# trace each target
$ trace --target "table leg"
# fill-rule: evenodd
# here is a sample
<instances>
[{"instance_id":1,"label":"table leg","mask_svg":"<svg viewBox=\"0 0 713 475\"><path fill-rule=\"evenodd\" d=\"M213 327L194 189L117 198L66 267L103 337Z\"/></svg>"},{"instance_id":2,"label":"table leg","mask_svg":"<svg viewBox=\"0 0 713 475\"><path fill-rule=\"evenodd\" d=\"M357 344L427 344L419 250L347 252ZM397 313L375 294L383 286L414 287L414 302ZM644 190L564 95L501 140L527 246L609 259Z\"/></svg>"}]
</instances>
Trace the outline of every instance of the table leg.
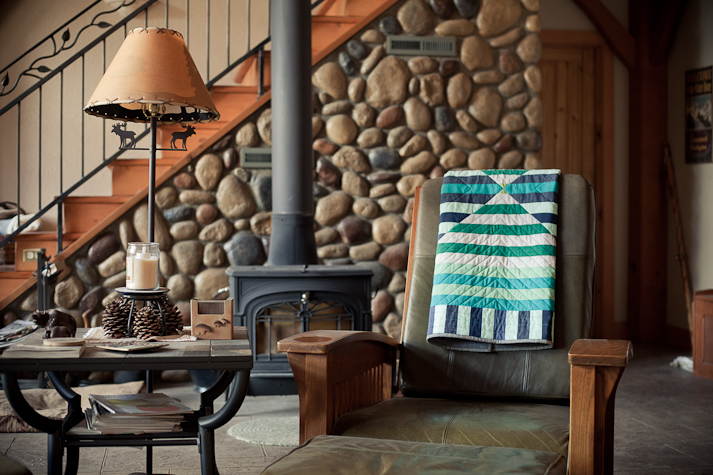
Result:
<instances>
[{"instance_id":1,"label":"table leg","mask_svg":"<svg viewBox=\"0 0 713 475\"><path fill-rule=\"evenodd\" d=\"M65 475L76 475L78 470L79 460L79 447L72 446L66 448L67 452L67 460L65 470Z\"/></svg>"},{"instance_id":2,"label":"table leg","mask_svg":"<svg viewBox=\"0 0 713 475\"><path fill-rule=\"evenodd\" d=\"M47 468L48 470L48 475L62 475L62 468L63 448L61 442L61 434L60 429L52 433L48 433L48 441L47 448L48 458L47 456L48 464Z\"/></svg>"},{"instance_id":3,"label":"table leg","mask_svg":"<svg viewBox=\"0 0 713 475\"><path fill-rule=\"evenodd\" d=\"M11 406L20 417L20 418L39 431L50 434L61 431L62 421L47 418L36 412L27 402L21 392L17 379L16 373L3 373L1 376L3 387L8 400Z\"/></svg>"},{"instance_id":4,"label":"table leg","mask_svg":"<svg viewBox=\"0 0 713 475\"><path fill-rule=\"evenodd\" d=\"M237 377L233 380L229 398L221 409L215 413L199 418L199 447L201 462L201 469L202 475L217 475L217 468L215 460L215 451L214 430L226 424L237 412L242 404L247 393L250 375L250 370L243 370L238 372ZM219 380L223 380L224 373Z\"/></svg>"}]
</instances>

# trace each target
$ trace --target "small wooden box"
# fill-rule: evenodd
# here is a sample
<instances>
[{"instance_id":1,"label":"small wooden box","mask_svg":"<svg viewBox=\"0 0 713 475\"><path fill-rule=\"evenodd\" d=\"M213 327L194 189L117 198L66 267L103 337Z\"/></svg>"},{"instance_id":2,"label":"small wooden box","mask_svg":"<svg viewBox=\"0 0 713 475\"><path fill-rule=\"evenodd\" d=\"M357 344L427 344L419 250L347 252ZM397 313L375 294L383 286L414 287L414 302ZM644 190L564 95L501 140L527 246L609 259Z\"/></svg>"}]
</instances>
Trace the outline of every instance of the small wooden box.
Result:
<instances>
[{"instance_id":1,"label":"small wooden box","mask_svg":"<svg viewBox=\"0 0 713 475\"><path fill-rule=\"evenodd\" d=\"M233 339L233 298L225 300L209 300L191 299L191 323L192 335L200 339L212 340L215 339Z\"/></svg>"},{"instance_id":2,"label":"small wooden box","mask_svg":"<svg viewBox=\"0 0 713 475\"><path fill-rule=\"evenodd\" d=\"M693 374L713 380L713 290L701 291L695 293L693 306L694 320L693 357Z\"/></svg>"}]
</instances>

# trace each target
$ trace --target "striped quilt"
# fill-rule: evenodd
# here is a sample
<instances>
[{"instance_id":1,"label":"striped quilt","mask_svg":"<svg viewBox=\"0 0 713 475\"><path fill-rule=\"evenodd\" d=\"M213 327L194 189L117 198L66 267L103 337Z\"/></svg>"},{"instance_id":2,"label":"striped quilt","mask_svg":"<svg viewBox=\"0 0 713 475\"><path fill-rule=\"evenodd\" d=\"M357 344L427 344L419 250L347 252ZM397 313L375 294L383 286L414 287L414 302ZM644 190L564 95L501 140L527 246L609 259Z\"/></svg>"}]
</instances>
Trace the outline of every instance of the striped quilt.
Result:
<instances>
[{"instance_id":1,"label":"striped quilt","mask_svg":"<svg viewBox=\"0 0 713 475\"><path fill-rule=\"evenodd\" d=\"M447 349L483 352L551 348L553 342L558 180L560 170L469 170L447 172L441 189L440 218L427 340L431 343Z\"/></svg>"}]
</instances>

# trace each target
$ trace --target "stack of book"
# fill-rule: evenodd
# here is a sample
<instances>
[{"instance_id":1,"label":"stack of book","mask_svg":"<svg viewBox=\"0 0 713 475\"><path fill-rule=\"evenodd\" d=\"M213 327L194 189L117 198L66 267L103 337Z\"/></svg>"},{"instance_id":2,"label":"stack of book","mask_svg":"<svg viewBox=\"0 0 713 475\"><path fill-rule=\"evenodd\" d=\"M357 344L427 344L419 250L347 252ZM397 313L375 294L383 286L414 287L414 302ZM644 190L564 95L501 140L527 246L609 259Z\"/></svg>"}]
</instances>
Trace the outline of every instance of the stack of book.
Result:
<instances>
[{"instance_id":1,"label":"stack of book","mask_svg":"<svg viewBox=\"0 0 713 475\"><path fill-rule=\"evenodd\" d=\"M181 425L186 415L194 412L178 400L161 393L145 393L143 394L117 395L89 395L90 408L85 411L87 428L99 434L142 434L181 431Z\"/></svg>"}]
</instances>

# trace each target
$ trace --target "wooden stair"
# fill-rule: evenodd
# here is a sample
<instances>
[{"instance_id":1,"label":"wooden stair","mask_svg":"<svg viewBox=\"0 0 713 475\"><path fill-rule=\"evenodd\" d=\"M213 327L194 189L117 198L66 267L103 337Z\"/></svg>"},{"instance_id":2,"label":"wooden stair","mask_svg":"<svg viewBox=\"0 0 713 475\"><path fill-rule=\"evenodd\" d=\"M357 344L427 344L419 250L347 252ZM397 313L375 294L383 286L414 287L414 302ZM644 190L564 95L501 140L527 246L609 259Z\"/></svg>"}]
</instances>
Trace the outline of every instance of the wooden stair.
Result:
<instances>
[{"instance_id":1,"label":"wooden stair","mask_svg":"<svg viewBox=\"0 0 713 475\"><path fill-rule=\"evenodd\" d=\"M94 228L116 214L120 208L129 202L136 202L137 192L144 192L148 184L148 159L118 159L109 166L112 171L112 196L88 197L68 197L64 203L64 216L63 253L70 253L100 232ZM196 126L196 135L188 139L186 151L174 152L166 151L160 152L156 168L157 184L163 181L160 177L166 173L176 173L175 166L183 164L188 156L204 148L204 143L216 140L216 134L225 134L225 127L231 124L258 100L258 63L256 54L238 67L234 75L235 86L214 86L211 90L211 96L222 117L217 121ZM345 40L345 35L358 24L372 19L398 0L326 0L312 14L312 55L314 61L319 61ZM15 261L15 270L0 265L0 311L31 286L32 271L36 270L36 261L23 260L23 253L30 249L46 248L47 255L56 256L56 232L22 233L16 240ZM171 133L183 130L180 125L166 125L159 127L157 141L160 148L170 148ZM270 51L266 49L264 57L264 92L270 91Z\"/></svg>"}]
</instances>

